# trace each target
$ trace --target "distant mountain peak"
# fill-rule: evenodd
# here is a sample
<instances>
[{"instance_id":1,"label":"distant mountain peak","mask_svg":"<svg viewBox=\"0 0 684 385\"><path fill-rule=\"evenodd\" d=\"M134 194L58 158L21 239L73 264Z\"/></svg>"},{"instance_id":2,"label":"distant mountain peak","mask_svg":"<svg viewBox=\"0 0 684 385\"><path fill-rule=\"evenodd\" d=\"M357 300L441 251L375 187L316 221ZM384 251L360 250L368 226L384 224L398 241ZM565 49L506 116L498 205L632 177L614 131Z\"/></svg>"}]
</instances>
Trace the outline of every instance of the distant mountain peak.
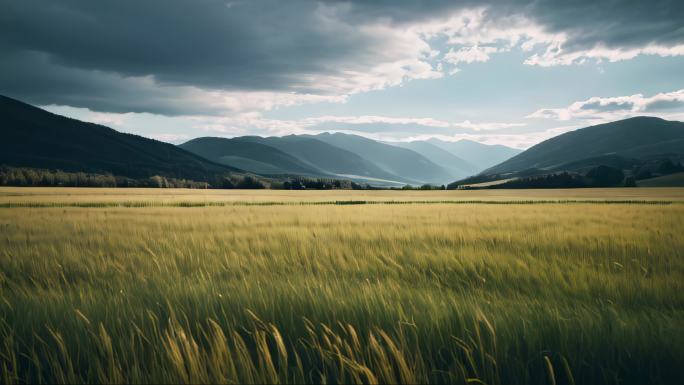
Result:
<instances>
[{"instance_id":1,"label":"distant mountain peak","mask_svg":"<svg viewBox=\"0 0 684 385\"><path fill-rule=\"evenodd\" d=\"M523 151L502 145L490 145L467 139L461 139L457 141L446 141L435 138L431 138L426 141L447 151L475 166L476 173L502 162Z\"/></svg>"}]
</instances>

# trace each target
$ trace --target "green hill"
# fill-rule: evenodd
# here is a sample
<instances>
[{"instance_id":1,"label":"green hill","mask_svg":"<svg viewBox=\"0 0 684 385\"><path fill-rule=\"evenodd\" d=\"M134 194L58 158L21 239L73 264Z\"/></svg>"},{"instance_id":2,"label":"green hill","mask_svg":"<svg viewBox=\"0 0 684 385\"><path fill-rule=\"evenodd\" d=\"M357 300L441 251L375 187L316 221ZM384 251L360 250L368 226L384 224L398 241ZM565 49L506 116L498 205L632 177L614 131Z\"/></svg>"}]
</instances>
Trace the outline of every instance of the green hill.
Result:
<instances>
[{"instance_id":1,"label":"green hill","mask_svg":"<svg viewBox=\"0 0 684 385\"><path fill-rule=\"evenodd\" d=\"M652 117L636 117L619 121L588 127L563 134L540 143L500 164L485 170L482 174L505 174L533 168L540 169L563 169L565 164L581 161L585 159L613 155L626 158L647 159L662 156L684 154L684 122L670 121Z\"/></svg>"},{"instance_id":2,"label":"green hill","mask_svg":"<svg viewBox=\"0 0 684 385\"><path fill-rule=\"evenodd\" d=\"M7 97L0 96L0 115L2 119L0 130L2 137L0 144L0 164L17 167L26 167L46 169L59 169L72 172L107 173L134 178L143 178L155 175L201 181L220 175L241 170L214 163L173 145L135 135L122 133L107 127L64 117Z\"/></svg>"},{"instance_id":3,"label":"green hill","mask_svg":"<svg viewBox=\"0 0 684 385\"><path fill-rule=\"evenodd\" d=\"M313 165L304 162L289 154L271 146L253 141L234 138L202 137L183 143L179 147L215 162L231 166L236 165L248 171L264 175L280 175L329 176L329 174Z\"/></svg>"}]
</instances>

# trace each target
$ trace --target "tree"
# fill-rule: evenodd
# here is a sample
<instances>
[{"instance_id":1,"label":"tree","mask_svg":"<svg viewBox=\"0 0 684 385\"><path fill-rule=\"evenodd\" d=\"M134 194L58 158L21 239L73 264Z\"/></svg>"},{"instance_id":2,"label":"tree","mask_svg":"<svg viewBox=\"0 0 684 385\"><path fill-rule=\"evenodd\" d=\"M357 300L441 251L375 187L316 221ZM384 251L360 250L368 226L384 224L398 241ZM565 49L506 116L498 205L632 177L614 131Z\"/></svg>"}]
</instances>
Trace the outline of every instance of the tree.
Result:
<instances>
[{"instance_id":1,"label":"tree","mask_svg":"<svg viewBox=\"0 0 684 385\"><path fill-rule=\"evenodd\" d=\"M682 171L684 171L684 167L682 167L680 163L675 164L670 158L663 160L660 164L658 170L658 172L664 175L670 174Z\"/></svg>"},{"instance_id":2,"label":"tree","mask_svg":"<svg viewBox=\"0 0 684 385\"><path fill-rule=\"evenodd\" d=\"M647 179L652 177L652 176L651 172L647 169L645 168L641 168L636 174L635 179L639 180L643 179Z\"/></svg>"},{"instance_id":3,"label":"tree","mask_svg":"<svg viewBox=\"0 0 684 385\"><path fill-rule=\"evenodd\" d=\"M635 178L632 176L625 178L624 183L624 187L637 187Z\"/></svg>"},{"instance_id":4,"label":"tree","mask_svg":"<svg viewBox=\"0 0 684 385\"><path fill-rule=\"evenodd\" d=\"M163 185L162 177L161 177L157 175L150 177L149 180L151 184L151 188L152 187L160 188L164 186Z\"/></svg>"},{"instance_id":5,"label":"tree","mask_svg":"<svg viewBox=\"0 0 684 385\"><path fill-rule=\"evenodd\" d=\"M249 175L247 175L237 184L237 188L244 189L263 189L267 187L261 182L261 181L256 178Z\"/></svg>"},{"instance_id":6,"label":"tree","mask_svg":"<svg viewBox=\"0 0 684 385\"><path fill-rule=\"evenodd\" d=\"M622 170L613 167L601 165L590 170L586 175L590 185L598 187L609 187L616 186L620 185L623 181L625 176Z\"/></svg>"}]
</instances>

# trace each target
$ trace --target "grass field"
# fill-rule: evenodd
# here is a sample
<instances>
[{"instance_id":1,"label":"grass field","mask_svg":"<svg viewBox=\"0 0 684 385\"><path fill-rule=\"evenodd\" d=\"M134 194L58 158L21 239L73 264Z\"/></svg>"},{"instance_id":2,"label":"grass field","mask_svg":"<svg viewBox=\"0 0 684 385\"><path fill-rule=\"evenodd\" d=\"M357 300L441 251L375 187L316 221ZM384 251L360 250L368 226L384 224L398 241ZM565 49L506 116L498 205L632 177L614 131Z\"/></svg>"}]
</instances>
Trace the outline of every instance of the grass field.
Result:
<instances>
[{"instance_id":1,"label":"grass field","mask_svg":"<svg viewBox=\"0 0 684 385\"><path fill-rule=\"evenodd\" d=\"M322 383L654 384L684 383L684 189L635 189L516 191L301 191L229 191L0 188L0 382L5 383L112 383L123 382ZM288 202L292 204L248 205L244 202ZM342 201L377 204L338 204ZM139 202L130 208L120 202ZM187 202L202 202L197 208Z\"/></svg>"}]
</instances>

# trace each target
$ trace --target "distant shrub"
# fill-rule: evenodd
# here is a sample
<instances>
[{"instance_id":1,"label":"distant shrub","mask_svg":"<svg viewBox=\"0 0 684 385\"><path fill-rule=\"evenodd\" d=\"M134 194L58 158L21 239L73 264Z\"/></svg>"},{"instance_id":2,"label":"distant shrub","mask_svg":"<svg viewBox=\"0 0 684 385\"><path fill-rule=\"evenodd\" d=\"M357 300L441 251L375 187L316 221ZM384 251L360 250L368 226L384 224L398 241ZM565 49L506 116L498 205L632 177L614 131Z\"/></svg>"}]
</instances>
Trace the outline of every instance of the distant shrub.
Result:
<instances>
[{"instance_id":1,"label":"distant shrub","mask_svg":"<svg viewBox=\"0 0 684 385\"><path fill-rule=\"evenodd\" d=\"M263 183L258 179L254 177L248 175L243 177L242 178L236 185L236 188L243 189L265 189L266 187L264 183Z\"/></svg>"}]
</instances>

